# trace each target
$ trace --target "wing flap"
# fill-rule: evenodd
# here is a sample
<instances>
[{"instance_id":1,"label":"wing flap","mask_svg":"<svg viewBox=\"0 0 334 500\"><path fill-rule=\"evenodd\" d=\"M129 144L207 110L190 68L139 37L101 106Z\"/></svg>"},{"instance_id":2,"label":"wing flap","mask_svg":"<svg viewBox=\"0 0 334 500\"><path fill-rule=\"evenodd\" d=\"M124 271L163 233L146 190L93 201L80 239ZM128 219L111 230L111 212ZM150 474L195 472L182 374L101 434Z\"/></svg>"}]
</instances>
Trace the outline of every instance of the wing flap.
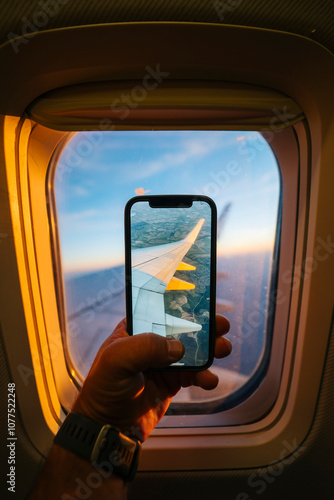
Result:
<instances>
[{"instance_id":1,"label":"wing flap","mask_svg":"<svg viewBox=\"0 0 334 500\"><path fill-rule=\"evenodd\" d=\"M179 318L167 314L165 315L166 331L166 335L169 336L178 334L183 333L189 333L202 330L202 325L186 320Z\"/></svg>"}]
</instances>

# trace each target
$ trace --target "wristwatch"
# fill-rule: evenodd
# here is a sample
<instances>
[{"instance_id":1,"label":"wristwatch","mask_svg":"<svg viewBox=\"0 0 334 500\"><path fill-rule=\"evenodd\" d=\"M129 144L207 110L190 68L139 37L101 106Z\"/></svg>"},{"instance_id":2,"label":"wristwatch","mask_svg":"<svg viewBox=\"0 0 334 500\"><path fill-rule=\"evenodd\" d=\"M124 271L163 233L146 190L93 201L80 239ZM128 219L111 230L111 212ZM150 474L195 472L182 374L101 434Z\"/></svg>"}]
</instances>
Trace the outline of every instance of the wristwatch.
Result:
<instances>
[{"instance_id":1,"label":"wristwatch","mask_svg":"<svg viewBox=\"0 0 334 500\"><path fill-rule=\"evenodd\" d=\"M70 412L67 416L60 428L54 439L54 443L64 448L89 461L95 466L102 469L110 474L114 473L127 481L131 481L135 476L137 469L141 452L141 444L138 440L130 438L124 434L117 428L113 426L100 424L82 415Z\"/></svg>"}]
</instances>

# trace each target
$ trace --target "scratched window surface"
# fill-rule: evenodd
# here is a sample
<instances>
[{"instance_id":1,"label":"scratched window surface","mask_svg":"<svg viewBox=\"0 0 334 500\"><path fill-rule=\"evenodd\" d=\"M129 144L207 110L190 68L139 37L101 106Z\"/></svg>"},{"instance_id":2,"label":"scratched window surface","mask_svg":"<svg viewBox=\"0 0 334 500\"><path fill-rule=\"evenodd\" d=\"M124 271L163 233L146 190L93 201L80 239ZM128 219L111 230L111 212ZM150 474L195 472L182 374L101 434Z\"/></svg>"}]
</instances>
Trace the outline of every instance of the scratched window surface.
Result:
<instances>
[{"instance_id":1,"label":"scratched window surface","mask_svg":"<svg viewBox=\"0 0 334 500\"><path fill-rule=\"evenodd\" d=\"M271 277L275 271L273 262L280 194L280 177L277 162L269 143L257 132L239 131L107 131L103 132L80 132L73 134L63 149L57 161L53 185L62 274L66 331L64 336L72 367L82 378L86 376L99 347L125 315L124 236L124 208L129 198L146 194L201 194L211 197L216 204L218 214L217 241L217 312L225 315L230 320L231 329L228 335L233 345L233 352L228 358L215 361L212 368L221 378L217 389L208 393L197 388L183 389L174 399L174 407L191 403L205 404L209 399L225 398L244 385L254 374L261 361L268 338L267 325ZM172 291L169 309L180 318L189 319L191 305L187 293ZM175 230L173 236L182 238Z\"/></svg>"}]
</instances>

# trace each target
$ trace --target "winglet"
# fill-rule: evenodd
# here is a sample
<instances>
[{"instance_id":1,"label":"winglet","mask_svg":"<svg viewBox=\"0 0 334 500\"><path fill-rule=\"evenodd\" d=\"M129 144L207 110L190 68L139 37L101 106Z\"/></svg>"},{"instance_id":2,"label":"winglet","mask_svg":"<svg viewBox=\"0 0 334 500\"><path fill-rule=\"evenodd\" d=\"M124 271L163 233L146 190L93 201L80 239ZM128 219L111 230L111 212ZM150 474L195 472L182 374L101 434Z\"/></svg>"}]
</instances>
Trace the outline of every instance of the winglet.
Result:
<instances>
[{"instance_id":1,"label":"winglet","mask_svg":"<svg viewBox=\"0 0 334 500\"><path fill-rule=\"evenodd\" d=\"M202 220L201 218L195 227L187 236L184 240L185 241L189 242L192 244L194 243L200 231L205 220L204 217Z\"/></svg>"}]
</instances>

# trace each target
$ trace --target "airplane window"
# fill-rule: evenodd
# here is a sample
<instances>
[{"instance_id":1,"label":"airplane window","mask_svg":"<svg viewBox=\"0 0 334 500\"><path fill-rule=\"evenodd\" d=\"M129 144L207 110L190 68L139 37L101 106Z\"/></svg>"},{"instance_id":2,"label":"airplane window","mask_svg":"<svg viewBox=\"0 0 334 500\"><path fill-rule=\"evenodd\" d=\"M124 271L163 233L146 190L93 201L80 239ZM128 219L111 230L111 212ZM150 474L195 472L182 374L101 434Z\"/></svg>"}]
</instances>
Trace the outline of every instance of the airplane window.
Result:
<instances>
[{"instance_id":1,"label":"airplane window","mask_svg":"<svg viewBox=\"0 0 334 500\"><path fill-rule=\"evenodd\" d=\"M218 213L217 285L217 311L227 316L232 324L229 336L233 344L233 352L229 358L215 361L213 368L222 381L214 391L206 392L194 387L182 390L175 398L170 412L186 412L187 404L195 413L215 411L217 404L235 393L251 381L267 352L271 333L268 327L270 289L276 266L275 253L278 237L278 220L280 208L280 173L276 158L269 144L259 131L129 131L79 132L70 135L58 158L54 172L53 187L61 262L66 330L64 337L70 372L82 381L87 374L98 348L125 314L124 273L123 214L125 203L133 196L145 194L205 194L216 202ZM206 312L201 306L201 297L196 301L196 290L170 291L171 303L177 317L188 319L194 314L199 317ZM193 341L196 349L196 332Z\"/></svg>"}]
</instances>

